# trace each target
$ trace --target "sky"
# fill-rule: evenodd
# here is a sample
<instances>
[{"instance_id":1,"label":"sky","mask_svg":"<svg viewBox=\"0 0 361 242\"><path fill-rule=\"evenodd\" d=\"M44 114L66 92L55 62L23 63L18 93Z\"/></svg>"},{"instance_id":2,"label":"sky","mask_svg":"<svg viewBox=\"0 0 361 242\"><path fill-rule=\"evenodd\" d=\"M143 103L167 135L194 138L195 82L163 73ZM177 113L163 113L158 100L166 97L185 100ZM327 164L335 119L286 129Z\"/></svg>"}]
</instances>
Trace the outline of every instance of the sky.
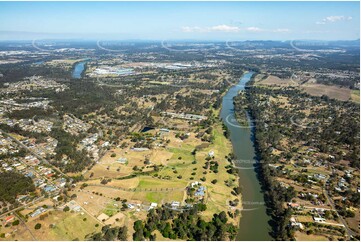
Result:
<instances>
[{"instance_id":1,"label":"sky","mask_svg":"<svg viewBox=\"0 0 361 242\"><path fill-rule=\"evenodd\" d=\"M89 39L108 40L112 39L123 40L135 39L154 40L259 40L294 40L301 39L324 40L350 40L359 39L360 33L360 4L357 0L353 2L0 2L0 40L21 39L39 39L56 38Z\"/></svg>"}]
</instances>

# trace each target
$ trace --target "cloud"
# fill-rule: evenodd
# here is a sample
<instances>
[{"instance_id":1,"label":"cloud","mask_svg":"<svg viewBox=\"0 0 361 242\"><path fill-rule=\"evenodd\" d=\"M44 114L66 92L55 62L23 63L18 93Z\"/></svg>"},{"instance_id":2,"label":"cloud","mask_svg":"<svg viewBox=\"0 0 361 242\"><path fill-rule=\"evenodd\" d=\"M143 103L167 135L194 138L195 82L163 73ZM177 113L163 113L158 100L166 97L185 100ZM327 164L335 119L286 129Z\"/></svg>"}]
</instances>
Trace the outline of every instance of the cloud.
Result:
<instances>
[{"instance_id":1,"label":"cloud","mask_svg":"<svg viewBox=\"0 0 361 242\"><path fill-rule=\"evenodd\" d=\"M245 29L248 31L253 32L261 32L265 31L257 27L249 27Z\"/></svg>"},{"instance_id":2,"label":"cloud","mask_svg":"<svg viewBox=\"0 0 361 242\"><path fill-rule=\"evenodd\" d=\"M192 32L202 32L202 28L198 27L192 27L184 26L186 27L182 27L182 31L185 32L189 32L187 33Z\"/></svg>"},{"instance_id":3,"label":"cloud","mask_svg":"<svg viewBox=\"0 0 361 242\"><path fill-rule=\"evenodd\" d=\"M290 30L285 28L283 29L279 28L274 30L273 31L273 32L278 33L285 33L290 32Z\"/></svg>"},{"instance_id":4,"label":"cloud","mask_svg":"<svg viewBox=\"0 0 361 242\"><path fill-rule=\"evenodd\" d=\"M290 32L290 30L285 28L269 29L264 29L257 27L250 27L242 28L235 26L226 25L222 24L224 25L219 25L208 27L204 27L192 26L194 27L186 26L181 28L182 32L189 33L201 33L220 32L237 33L243 31L258 33L262 32L285 33Z\"/></svg>"},{"instance_id":5,"label":"cloud","mask_svg":"<svg viewBox=\"0 0 361 242\"><path fill-rule=\"evenodd\" d=\"M257 33L262 32L266 32L281 33L285 33L290 32L290 30L285 28L269 29L263 29L256 27L250 27L246 28L246 31Z\"/></svg>"},{"instance_id":6,"label":"cloud","mask_svg":"<svg viewBox=\"0 0 361 242\"><path fill-rule=\"evenodd\" d=\"M218 26L214 26L210 28L213 31L230 32L236 32L240 31L240 28L239 27L224 25L216 25Z\"/></svg>"},{"instance_id":7,"label":"cloud","mask_svg":"<svg viewBox=\"0 0 361 242\"><path fill-rule=\"evenodd\" d=\"M226 25L215 25L217 26L205 27L200 27L194 26L196 27L190 27L188 26L182 27L182 31L190 33L191 32L198 32L202 33L207 32L239 32L241 29L239 27Z\"/></svg>"},{"instance_id":8,"label":"cloud","mask_svg":"<svg viewBox=\"0 0 361 242\"><path fill-rule=\"evenodd\" d=\"M342 21L348 21L352 20L352 17L350 16L329 16L325 18L320 21L317 21L316 24L322 25L324 24L337 22Z\"/></svg>"}]
</instances>

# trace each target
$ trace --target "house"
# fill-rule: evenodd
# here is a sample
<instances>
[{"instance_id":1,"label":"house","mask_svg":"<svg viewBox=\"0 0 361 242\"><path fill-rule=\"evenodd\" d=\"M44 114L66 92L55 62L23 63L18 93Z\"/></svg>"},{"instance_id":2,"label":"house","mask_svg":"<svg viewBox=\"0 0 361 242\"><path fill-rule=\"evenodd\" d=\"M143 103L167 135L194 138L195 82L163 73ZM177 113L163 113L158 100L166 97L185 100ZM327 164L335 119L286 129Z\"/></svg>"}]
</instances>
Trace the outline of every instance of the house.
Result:
<instances>
[{"instance_id":1,"label":"house","mask_svg":"<svg viewBox=\"0 0 361 242\"><path fill-rule=\"evenodd\" d=\"M4 223L5 225L9 223L10 222L12 222L15 218L16 217L12 215L7 217L6 217L4 221Z\"/></svg>"},{"instance_id":2,"label":"house","mask_svg":"<svg viewBox=\"0 0 361 242\"><path fill-rule=\"evenodd\" d=\"M50 185L45 185L44 189L42 189L46 192L52 192L56 190L56 188Z\"/></svg>"},{"instance_id":3,"label":"house","mask_svg":"<svg viewBox=\"0 0 361 242\"><path fill-rule=\"evenodd\" d=\"M321 208L315 208L312 210L320 215L323 215L325 213L325 209Z\"/></svg>"},{"instance_id":4,"label":"house","mask_svg":"<svg viewBox=\"0 0 361 242\"><path fill-rule=\"evenodd\" d=\"M47 210L45 208L41 207L37 209L31 214L30 215L31 217L35 217L45 212Z\"/></svg>"},{"instance_id":5,"label":"house","mask_svg":"<svg viewBox=\"0 0 361 242\"><path fill-rule=\"evenodd\" d=\"M64 178L59 178L61 179L57 179L57 181L56 181L58 185L58 186L63 187L66 185L66 179Z\"/></svg>"},{"instance_id":6,"label":"house","mask_svg":"<svg viewBox=\"0 0 361 242\"><path fill-rule=\"evenodd\" d=\"M300 209L300 205L296 203L288 203L287 205L291 208L296 209Z\"/></svg>"},{"instance_id":7,"label":"house","mask_svg":"<svg viewBox=\"0 0 361 242\"><path fill-rule=\"evenodd\" d=\"M71 201L67 204L69 208L71 211L80 212L82 210L81 206L80 206L73 200Z\"/></svg>"},{"instance_id":8,"label":"house","mask_svg":"<svg viewBox=\"0 0 361 242\"><path fill-rule=\"evenodd\" d=\"M173 201L171 204L172 209L178 209L180 206L180 202L176 201Z\"/></svg>"},{"instance_id":9,"label":"house","mask_svg":"<svg viewBox=\"0 0 361 242\"><path fill-rule=\"evenodd\" d=\"M318 180L322 180L326 179L326 176L322 174L314 174L314 178Z\"/></svg>"},{"instance_id":10,"label":"house","mask_svg":"<svg viewBox=\"0 0 361 242\"><path fill-rule=\"evenodd\" d=\"M304 227L302 223L295 221L297 220L293 217L291 217L290 220L291 226L302 230L304 229Z\"/></svg>"},{"instance_id":11,"label":"house","mask_svg":"<svg viewBox=\"0 0 361 242\"><path fill-rule=\"evenodd\" d=\"M156 203L151 203L151 204L148 210L150 210L156 208L158 204Z\"/></svg>"},{"instance_id":12,"label":"house","mask_svg":"<svg viewBox=\"0 0 361 242\"><path fill-rule=\"evenodd\" d=\"M19 195L16 200L19 202L25 201L28 197L27 195Z\"/></svg>"},{"instance_id":13,"label":"house","mask_svg":"<svg viewBox=\"0 0 361 242\"><path fill-rule=\"evenodd\" d=\"M326 219L321 217L316 217L314 216L313 218L315 222L321 222L321 223L326 221Z\"/></svg>"},{"instance_id":14,"label":"house","mask_svg":"<svg viewBox=\"0 0 361 242\"><path fill-rule=\"evenodd\" d=\"M26 174L24 175L27 177L33 178L34 176L33 172L30 171Z\"/></svg>"},{"instance_id":15,"label":"house","mask_svg":"<svg viewBox=\"0 0 361 242\"><path fill-rule=\"evenodd\" d=\"M205 190L207 189L203 186L201 186L196 190L195 195L196 196L203 197L205 194Z\"/></svg>"}]
</instances>

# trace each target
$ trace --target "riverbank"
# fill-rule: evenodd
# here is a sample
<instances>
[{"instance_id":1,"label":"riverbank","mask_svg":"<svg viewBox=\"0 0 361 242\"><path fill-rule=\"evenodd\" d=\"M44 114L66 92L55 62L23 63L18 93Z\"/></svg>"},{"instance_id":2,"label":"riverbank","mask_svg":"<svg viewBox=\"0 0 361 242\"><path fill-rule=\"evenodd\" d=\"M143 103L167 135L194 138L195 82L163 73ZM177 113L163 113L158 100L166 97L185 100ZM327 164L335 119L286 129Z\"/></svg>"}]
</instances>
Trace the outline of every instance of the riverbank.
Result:
<instances>
[{"instance_id":1,"label":"riverbank","mask_svg":"<svg viewBox=\"0 0 361 242\"><path fill-rule=\"evenodd\" d=\"M263 193L255 170L255 166L257 162L256 153L253 140L252 129L252 123L249 121L248 125L241 125L238 123L234 114L234 109L233 98L238 95L239 91L245 90L246 83L250 81L254 73L252 72L248 72L243 75L238 84L230 88L226 95L223 97L221 115L220 115L229 132L229 137L232 143L235 158L233 161L233 167L238 170L240 186L242 187L242 209L238 235L237 236L237 240L270 240L272 239L270 235L271 229L268 223L270 219L266 212L266 208Z\"/></svg>"}]
</instances>

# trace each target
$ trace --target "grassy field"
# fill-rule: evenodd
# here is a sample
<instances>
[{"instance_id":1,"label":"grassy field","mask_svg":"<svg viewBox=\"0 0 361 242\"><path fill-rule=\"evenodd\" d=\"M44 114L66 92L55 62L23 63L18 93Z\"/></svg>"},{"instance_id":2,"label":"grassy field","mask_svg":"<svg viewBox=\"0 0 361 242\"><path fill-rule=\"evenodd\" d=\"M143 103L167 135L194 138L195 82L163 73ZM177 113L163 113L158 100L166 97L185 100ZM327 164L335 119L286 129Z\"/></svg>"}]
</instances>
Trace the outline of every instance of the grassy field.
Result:
<instances>
[{"instance_id":1,"label":"grassy field","mask_svg":"<svg viewBox=\"0 0 361 242\"><path fill-rule=\"evenodd\" d=\"M84 240L86 235L93 232L99 231L101 226L95 227L98 222L92 217L86 214L68 212L58 211L53 211L49 216L42 220L38 219L28 222L27 224L29 228L38 240L73 240L75 239ZM43 226L38 230L34 229L35 224L39 223ZM50 225L53 225L53 228L50 228Z\"/></svg>"},{"instance_id":2,"label":"grassy field","mask_svg":"<svg viewBox=\"0 0 361 242\"><path fill-rule=\"evenodd\" d=\"M306 85L302 85L301 88L306 92L311 95L316 96L320 96L325 95L330 97L331 98L338 99L344 101L348 101L351 97L351 89L339 87L337 86L333 86L318 84L308 84Z\"/></svg>"},{"instance_id":3,"label":"grassy field","mask_svg":"<svg viewBox=\"0 0 361 242\"><path fill-rule=\"evenodd\" d=\"M174 155L166 150L156 149L145 151L134 151L129 148L117 148L111 150L105 154L99 162L87 173L86 177L89 178L92 173L92 178L109 177L107 178L120 177L130 175L133 171L133 167L136 166L140 167L144 166L144 162L147 157L154 164L160 165L166 163L166 160ZM127 164L122 164L117 161L120 158L127 158ZM115 157L112 157L112 154L115 154ZM145 172L148 169L144 169Z\"/></svg>"},{"instance_id":4,"label":"grassy field","mask_svg":"<svg viewBox=\"0 0 361 242\"><path fill-rule=\"evenodd\" d=\"M352 89L342 87L329 85L317 84L315 79L311 79L305 83L301 85L296 79L282 79L276 76L271 75L264 79L264 74L258 74L255 79L255 86L271 86L275 87L292 86L296 86L304 91L309 94L315 96L320 96L325 95L331 98L337 99L343 101L352 100L359 103L360 99L359 90L350 90Z\"/></svg>"},{"instance_id":5,"label":"grassy field","mask_svg":"<svg viewBox=\"0 0 361 242\"><path fill-rule=\"evenodd\" d=\"M256 82L256 85L268 85L285 86L297 86L297 84L296 82L291 80L292 79L282 79L276 76L271 75L269 76L263 80Z\"/></svg>"},{"instance_id":6,"label":"grassy field","mask_svg":"<svg viewBox=\"0 0 361 242\"><path fill-rule=\"evenodd\" d=\"M351 93L351 100L357 103L360 103L360 90L352 90Z\"/></svg>"},{"instance_id":7,"label":"grassy field","mask_svg":"<svg viewBox=\"0 0 361 242\"><path fill-rule=\"evenodd\" d=\"M303 233L298 231L296 232L295 233L295 237L297 241L328 241L328 238L324 236L318 235L308 235L305 233Z\"/></svg>"}]
</instances>

